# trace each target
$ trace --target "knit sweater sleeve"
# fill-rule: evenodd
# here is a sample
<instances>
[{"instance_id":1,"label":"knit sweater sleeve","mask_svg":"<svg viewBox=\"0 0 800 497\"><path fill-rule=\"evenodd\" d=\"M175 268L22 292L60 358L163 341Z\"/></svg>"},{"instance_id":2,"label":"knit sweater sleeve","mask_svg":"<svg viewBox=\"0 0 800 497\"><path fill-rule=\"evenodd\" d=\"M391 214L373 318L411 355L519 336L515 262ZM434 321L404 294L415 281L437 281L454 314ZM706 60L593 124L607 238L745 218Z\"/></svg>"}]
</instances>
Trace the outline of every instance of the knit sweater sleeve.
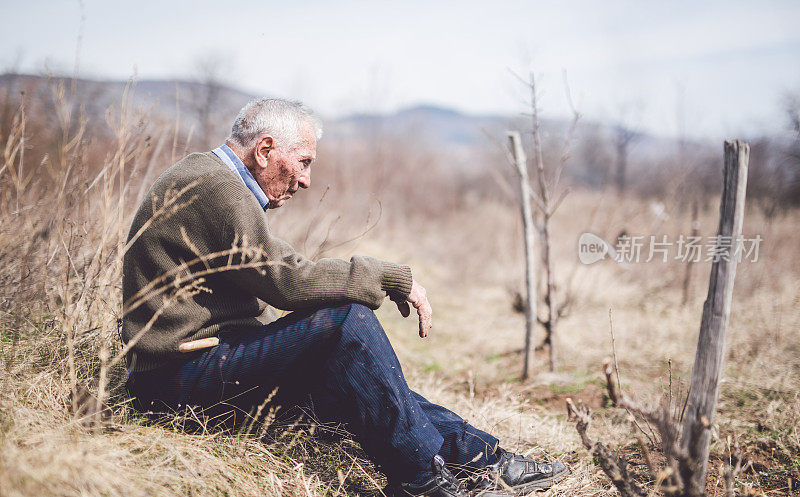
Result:
<instances>
[{"instance_id":1,"label":"knit sweater sleeve","mask_svg":"<svg viewBox=\"0 0 800 497\"><path fill-rule=\"evenodd\" d=\"M264 214L250 198L242 198L233 204L229 214L225 237L231 242L246 243L249 247L259 249L251 252L257 257L263 257L262 264L257 267L230 271L229 276L234 282L274 307L286 310L296 310L346 301L361 303L376 310L387 295L396 300L405 300L410 293L412 282L411 267L357 254L348 260L325 257L314 262L300 254L288 243L274 236L269 227Z\"/></svg>"}]
</instances>

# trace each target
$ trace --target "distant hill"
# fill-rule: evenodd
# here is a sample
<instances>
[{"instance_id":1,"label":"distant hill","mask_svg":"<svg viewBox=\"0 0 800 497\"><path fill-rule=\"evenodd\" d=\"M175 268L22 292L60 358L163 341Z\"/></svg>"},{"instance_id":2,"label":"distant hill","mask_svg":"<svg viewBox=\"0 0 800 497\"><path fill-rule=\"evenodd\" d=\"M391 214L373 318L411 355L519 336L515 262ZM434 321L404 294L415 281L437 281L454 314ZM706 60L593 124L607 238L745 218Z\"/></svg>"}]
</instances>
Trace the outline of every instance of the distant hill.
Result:
<instances>
[{"instance_id":1,"label":"distant hill","mask_svg":"<svg viewBox=\"0 0 800 497\"><path fill-rule=\"evenodd\" d=\"M191 117L193 112L205 105L213 106L213 113L234 116L241 106L256 95L229 86L188 80L138 80L134 82L84 79L80 78L76 80L76 101L88 106L86 114L102 116L109 106L119 104L126 89L135 106L154 110L158 115L173 119L179 110L183 118ZM451 145L474 145L485 141L487 133L503 135L504 131L510 127L523 128L531 126L525 117L493 114L477 115L463 113L457 110L430 104L410 107L388 114L353 114L341 117L325 119L327 130L341 138L374 133L376 129L391 136L413 132L424 137L431 143L445 143ZM41 95L50 96L52 86L61 83L69 87L73 79L66 77L49 77L26 74L0 74L0 86L13 92L32 89ZM561 119L542 119L542 128L544 133L563 135L569 127L569 121ZM580 128L590 127L595 128L599 123L582 123ZM648 141L646 135L639 135L642 139L636 141ZM613 126L604 126L611 134Z\"/></svg>"},{"instance_id":2,"label":"distant hill","mask_svg":"<svg viewBox=\"0 0 800 497\"><path fill-rule=\"evenodd\" d=\"M175 103L180 103L181 113L184 117L191 115L191 111L204 104L203 100L212 94L214 98L214 106L220 109L239 108L253 96L237 89L222 85L211 88L207 84L186 80L153 80L117 81L96 80L77 78L75 82L76 95L74 100L88 106L87 111L88 116L103 115L109 106L119 104L126 90L134 105L147 109L154 107L159 115L174 117L179 110ZM14 92L23 90L35 92L41 96L52 98L52 87L63 83L69 92L73 78L63 77L51 77L23 74L1 74L0 79L0 87L7 88Z\"/></svg>"},{"instance_id":3,"label":"distant hill","mask_svg":"<svg viewBox=\"0 0 800 497\"><path fill-rule=\"evenodd\" d=\"M490 114L480 115L466 114L457 110L433 105L419 105L388 114L352 114L329 122L325 135L344 140L362 140L379 135L391 138L413 138L416 144L431 146L446 146L450 150L462 151L479 147L495 147L499 144L505 147L506 131L510 129L520 130L527 141L532 129L531 119L521 115L515 116ZM678 140L618 128L617 125L592 121L580 120L572 135L572 149L580 148L581 144L600 141L604 142L607 148L614 148L618 136L625 132L630 134L629 158L634 162L649 160L669 154L674 154L678 149ZM540 125L544 145L561 150L572 125L570 120L564 119L542 118ZM702 142L684 144L690 152L705 149L709 144Z\"/></svg>"},{"instance_id":4,"label":"distant hill","mask_svg":"<svg viewBox=\"0 0 800 497\"><path fill-rule=\"evenodd\" d=\"M521 116L465 114L457 110L434 105L419 105L387 114L353 114L325 120L325 142L342 142L361 143L377 139L412 139L415 147L430 147L451 156L456 167L475 167L476 161L471 159L477 151L498 150L505 145L505 130L517 129L530 136L530 119ZM88 119L103 119L108 106L119 104L126 90L134 106L149 110L151 117L173 121L180 115L182 129L194 128L197 134L208 136L209 143L220 141L217 137L226 135L239 108L256 95L229 86L185 80L139 80L134 82L77 79L75 101L83 105ZM614 158L616 142L621 130L612 124L582 120L574 131L571 154L576 174L590 183L597 182L599 168L608 169ZM676 140L634 132L628 150L630 164L648 167L666 156L674 156L679 147ZM28 91L52 99L52 87L60 83L70 88L71 78L18 74L2 74L0 78L0 88L11 92ZM544 144L556 153L561 149L571 124L566 119L543 119L541 125ZM704 153L714 147L702 142L694 142L687 145L687 150L694 154Z\"/></svg>"},{"instance_id":5,"label":"distant hill","mask_svg":"<svg viewBox=\"0 0 800 497\"><path fill-rule=\"evenodd\" d=\"M422 137L431 144L441 143L471 146L486 140L486 133L496 134L506 130L514 119L507 116L493 115L467 115L455 110L432 105L423 105L400 110L392 114L354 114L335 120L337 134L343 137L356 137L374 133L376 129L391 136L398 136L412 134L418 137Z\"/></svg>"}]
</instances>

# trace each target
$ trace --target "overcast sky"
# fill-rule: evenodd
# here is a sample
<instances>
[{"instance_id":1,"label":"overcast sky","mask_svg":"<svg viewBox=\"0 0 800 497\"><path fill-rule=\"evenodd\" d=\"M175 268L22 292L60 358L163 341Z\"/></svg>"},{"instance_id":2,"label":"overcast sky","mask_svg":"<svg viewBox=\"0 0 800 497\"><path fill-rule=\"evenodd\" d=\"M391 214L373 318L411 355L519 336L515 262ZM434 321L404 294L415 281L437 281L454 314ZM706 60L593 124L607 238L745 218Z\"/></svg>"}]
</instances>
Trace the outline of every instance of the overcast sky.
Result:
<instances>
[{"instance_id":1,"label":"overcast sky","mask_svg":"<svg viewBox=\"0 0 800 497\"><path fill-rule=\"evenodd\" d=\"M509 70L525 75L532 69L540 77L542 113L551 117L568 115L562 73L566 71L576 107L588 118L619 122L662 135L677 135L682 125L688 135L715 139L777 131L787 124L781 110L783 97L790 92L800 95L800 1L514 1L494 0L445 2L425 1L221 1L0 0L0 68L40 73L46 66L52 71L71 73L78 53L79 74L84 77L126 79L134 75L143 80L194 76L199 60L218 60L227 81L249 92L299 98L329 117L356 111L386 111L417 104L436 104L472 113L514 113L524 111L524 91Z\"/></svg>"}]
</instances>

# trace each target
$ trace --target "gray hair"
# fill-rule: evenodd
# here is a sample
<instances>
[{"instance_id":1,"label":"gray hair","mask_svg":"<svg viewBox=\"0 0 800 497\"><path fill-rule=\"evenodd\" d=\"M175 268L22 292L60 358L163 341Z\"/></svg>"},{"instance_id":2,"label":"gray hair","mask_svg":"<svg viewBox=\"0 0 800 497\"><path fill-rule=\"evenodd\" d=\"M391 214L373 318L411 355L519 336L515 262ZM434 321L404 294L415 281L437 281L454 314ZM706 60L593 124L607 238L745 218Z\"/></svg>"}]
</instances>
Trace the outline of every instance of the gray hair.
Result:
<instances>
[{"instance_id":1,"label":"gray hair","mask_svg":"<svg viewBox=\"0 0 800 497\"><path fill-rule=\"evenodd\" d=\"M309 124L313 126L316 138L320 139L322 135L322 129L321 122L311 109L300 102L275 98L258 98L250 101L241 109L234 122L228 140L245 150L251 149L261 137L267 134L271 136L283 147L292 147L300 141L300 132L302 124Z\"/></svg>"}]
</instances>

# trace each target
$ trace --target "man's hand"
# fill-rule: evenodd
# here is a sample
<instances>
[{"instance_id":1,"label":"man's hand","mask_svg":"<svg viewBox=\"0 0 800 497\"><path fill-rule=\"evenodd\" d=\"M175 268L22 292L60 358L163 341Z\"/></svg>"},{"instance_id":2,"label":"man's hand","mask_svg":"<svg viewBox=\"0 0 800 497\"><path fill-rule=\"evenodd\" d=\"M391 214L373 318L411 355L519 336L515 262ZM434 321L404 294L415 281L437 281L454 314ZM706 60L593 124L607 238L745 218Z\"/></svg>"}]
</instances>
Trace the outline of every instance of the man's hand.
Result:
<instances>
[{"instance_id":1,"label":"man's hand","mask_svg":"<svg viewBox=\"0 0 800 497\"><path fill-rule=\"evenodd\" d=\"M416 280L413 280L410 293L405 302L396 302L399 310L403 317L408 317L410 313L409 303L416 308L419 318L419 336L424 339L432 325L432 308L427 298L426 291Z\"/></svg>"}]
</instances>

